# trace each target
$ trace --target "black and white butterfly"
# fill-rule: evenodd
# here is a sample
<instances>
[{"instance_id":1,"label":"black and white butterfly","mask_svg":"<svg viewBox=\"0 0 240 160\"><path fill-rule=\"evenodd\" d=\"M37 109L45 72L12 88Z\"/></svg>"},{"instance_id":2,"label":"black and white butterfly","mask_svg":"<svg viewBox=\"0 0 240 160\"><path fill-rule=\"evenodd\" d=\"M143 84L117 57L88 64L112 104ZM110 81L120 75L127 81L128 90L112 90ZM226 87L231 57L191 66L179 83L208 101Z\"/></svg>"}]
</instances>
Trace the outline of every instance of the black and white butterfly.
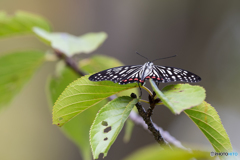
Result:
<instances>
[{"instance_id":1,"label":"black and white butterfly","mask_svg":"<svg viewBox=\"0 0 240 160\"><path fill-rule=\"evenodd\" d=\"M122 66L108 69L94 74L89 77L89 80L94 81L112 81L115 83L124 84L137 82L142 84L142 86L146 79L147 80L152 79L156 82L158 83L177 82L188 82L190 83L197 82L201 81L201 78L195 74L194 74L190 72L179 68L163 66L154 65L153 62L149 61L150 62L147 62L143 65L136 65ZM160 58L163 59L169 58L171 57L167 57L165 58ZM145 58L147 57L142 56Z\"/></svg>"}]
</instances>

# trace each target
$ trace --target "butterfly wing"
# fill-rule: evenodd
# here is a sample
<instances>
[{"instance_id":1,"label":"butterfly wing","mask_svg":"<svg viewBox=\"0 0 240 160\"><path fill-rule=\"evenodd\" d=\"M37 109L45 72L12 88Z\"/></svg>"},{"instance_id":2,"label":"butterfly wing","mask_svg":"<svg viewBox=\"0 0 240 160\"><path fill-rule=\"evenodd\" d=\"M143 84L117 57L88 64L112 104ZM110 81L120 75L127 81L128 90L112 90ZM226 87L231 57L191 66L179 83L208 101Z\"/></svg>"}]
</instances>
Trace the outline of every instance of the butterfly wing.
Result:
<instances>
[{"instance_id":1,"label":"butterfly wing","mask_svg":"<svg viewBox=\"0 0 240 160\"><path fill-rule=\"evenodd\" d=\"M140 80L139 72L141 71L142 65L132 65L130 66L122 66L108 69L94 74L89 77L89 80L94 81L112 81L115 83L123 84L132 83Z\"/></svg>"},{"instance_id":2,"label":"butterfly wing","mask_svg":"<svg viewBox=\"0 0 240 160\"><path fill-rule=\"evenodd\" d=\"M172 82L179 82L177 81L184 82L188 82L192 83L193 82L197 82L201 81L201 78L195 74L192 73L188 71L178 68L164 66L160 66L154 65L153 68L152 72L145 78L148 79L150 78L156 81L157 82L163 83Z\"/></svg>"},{"instance_id":3,"label":"butterfly wing","mask_svg":"<svg viewBox=\"0 0 240 160\"><path fill-rule=\"evenodd\" d=\"M141 76L143 73L143 65L133 65L129 66L122 66L108 69L94 74L89 77L89 80L94 81L113 81L114 83L125 84L129 83L138 82L142 84L145 82L141 80ZM160 83L175 82L179 82L177 81L184 82L188 82L192 83L193 82L197 82L201 81L201 78L195 74L192 73L188 71L178 68L164 66L160 66L154 65L151 72L149 74L145 79L149 79L150 78Z\"/></svg>"}]
</instances>

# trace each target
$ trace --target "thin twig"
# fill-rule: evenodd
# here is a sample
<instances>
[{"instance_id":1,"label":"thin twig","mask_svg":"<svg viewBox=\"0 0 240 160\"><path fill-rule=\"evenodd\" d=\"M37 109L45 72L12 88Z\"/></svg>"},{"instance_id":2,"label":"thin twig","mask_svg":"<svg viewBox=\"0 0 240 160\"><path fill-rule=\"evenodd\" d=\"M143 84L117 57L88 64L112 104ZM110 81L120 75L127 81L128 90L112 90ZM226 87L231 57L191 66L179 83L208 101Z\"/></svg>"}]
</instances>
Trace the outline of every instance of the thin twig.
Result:
<instances>
[{"instance_id":1,"label":"thin twig","mask_svg":"<svg viewBox=\"0 0 240 160\"><path fill-rule=\"evenodd\" d=\"M72 58L73 57L69 57L65 56L66 55L61 52L62 51L57 50L54 50L56 55L61 59L64 59L65 62L67 66L68 66L78 74L81 76L84 76L85 75L79 68L77 64Z\"/></svg>"},{"instance_id":2,"label":"thin twig","mask_svg":"<svg viewBox=\"0 0 240 160\"><path fill-rule=\"evenodd\" d=\"M65 57L65 61L67 65L71 68L77 73L81 76L82 76L86 75L80 70L79 69L76 62L71 59L73 58L69 57Z\"/></svg>"}]
</instances>

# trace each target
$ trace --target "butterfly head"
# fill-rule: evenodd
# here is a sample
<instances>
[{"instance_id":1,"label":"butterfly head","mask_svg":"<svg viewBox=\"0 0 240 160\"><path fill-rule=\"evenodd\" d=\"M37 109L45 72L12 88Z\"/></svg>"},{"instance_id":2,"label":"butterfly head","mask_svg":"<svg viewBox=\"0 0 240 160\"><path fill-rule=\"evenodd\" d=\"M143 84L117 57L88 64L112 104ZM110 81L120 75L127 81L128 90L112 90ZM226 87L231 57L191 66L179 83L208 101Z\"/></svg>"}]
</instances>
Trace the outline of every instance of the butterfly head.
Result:
<instances>
[{"instance_id":1,"label":"butterfly head","mask_svg":"<svg viewBox=\"0 0 240 160\"><path fill-rule=\"evenodd\" d=\"M144 64L151 66L149 65L153 65L153 62L151 61L149 61Z\"/></svg>"},{"instance_id":2,"label":"butterfly head","mask_svg":"<svg viewBox=\"0 0 240 160\"><path fill-rule=\"evenodd\" d=\"M147 68L151 70L153 67L153 62L150 61L145 63Z\"/></svg>"}]
</instances>

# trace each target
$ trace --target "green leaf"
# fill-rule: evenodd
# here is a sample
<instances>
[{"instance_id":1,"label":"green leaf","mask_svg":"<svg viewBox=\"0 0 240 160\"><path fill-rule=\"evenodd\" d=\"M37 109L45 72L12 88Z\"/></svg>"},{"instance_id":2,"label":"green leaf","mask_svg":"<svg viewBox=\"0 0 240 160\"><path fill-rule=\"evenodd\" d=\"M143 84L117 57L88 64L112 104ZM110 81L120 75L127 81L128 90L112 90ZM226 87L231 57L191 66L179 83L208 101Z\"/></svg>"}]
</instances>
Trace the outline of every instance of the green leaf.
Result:
<instances>
[{"instance_id":1,"label":"green leaf","mask_svg":"<svg viewBox=\"0 0 240 160\"><path fill-rule=\"evenodd\" d=\"M94 159L98 159L100 153L103 153L105 157L112 144L113 144L121 130L130 113L134 106L138 101L138 99L134 99L130 97L125 96L123 97L119 97L106 104L99 112L96 117L90 131L90 142Z\"/></svg>"},{"instance_id":2,"label":"green leaf","mask_svg":"<svg viewBox=\"0 0 240 160\"><path fill-rule=\"evenodd\" d=\"M90 58L84 59L79 62L79 67L86 73L93 73L105 70L111 68L121 66L125 65L124 64L118 60L114 58L107 56L99 55L95 55ZM134 93L138 95L138 89L134 88L132 89L131 89L121 92L116 95L121 96L128 96L132 93Z\"/></svg>"},{"instance_id":3,"label":"green leaf","mask_svg":"<svg viewBox=\"0 0 240 160\"><path fill-rule=\"evenodd\" d=\"M19 35L24 34L33 33L32 30L33 27L38 27L44 29L48 31L50 30L50 26L48 22L43 18L34 14L26 12L21 11L15 12L17 13L13 16L10 16L5 13L7 12L1 11L0 14L0 38L2 38L8 36Z\"/></svg>"},{"instance_id":4,"label":"green leaf","mask_svg":"<svg viewBox=\"0 0 240 160\"><path fill-rule=\"evenodd\" d=\"M204 100L206 96L204 88L203 88L199 86L194 86L187 84L181 84L173 85L169 85L162 89L162 92L161 92L153 81L154 80L150 79L150 82L154 91L155 91L158 97L162 100L163 104L169 108L174 114L180 114L183 110L188 109L192 107L196 106L202 103Z\"/></svg>"},{"instance_id":5,"label":"green leaf","mask_svg":"<svg viewBox=\"0 0 240 160\"><path fill-rule=\"evenodd\" d=\"M60 95L53 108L53 124L58 124L56 125L61 126L80 113L93 106L112 95L122 91L136 87L138 87L136 83L124 85L120 85L116 83L114 83L110 81L105 81L95 82L88 80L89 76L89 75L82 77L70 84L61 95Z\"/></svg>"},{"instance_id":6,"label":"green leaf","mask_svg":"<svg viewBox=\"0 0 240 160\"><path fill-rule=\"evenodd\" d=\"M82 114L78 115L62 127L61 129L79 148L82 154L84 160L91 160L92 158L90 145L89 140L89 132L91 124L92 124L96 114L99 109L106 104L106 101L102 101L96 105L91 108L87 110ZM76 73L69 68L65 67L57 77L51 77L51 78L48 84L48 90L51 100L51 106L56 101L59 96L70 83L75 80L79 77Z\"/></svg>"},{"instance_id":7,"label":"green leaf","mask_svg":"<svg viewBox=\"0 0 240 160\"><path fill-rule=\"evenodd\" d=\"M52 33L46 31L40 28L36 27L33 28L34 32L40 37L49 43L52 47L53 48L60 51L66 55L67 56L73 56L74 54L83 53L90 53L97 49L106 39L107 38L107 34L104 32L92 33L88 33L78 37L67 33L56 32Z\"/></svg>"},{"instance_id":8,"label":"green leaf","mask_svg":"<svg viewBox=\"0 0 240 160\"><path fill-rule=\"evenodd\" d=\"M209 152L197 151L192 151L192 153L188 152L188 151L175 148L173 150L169 148L160 149L159 145L151 145L149 146L148 146L138 150L123 160L187 160L198 159L202 159L207 160L214 159L214 157L210 157L210 153Z\"/></svg>"},{"instance_id":9,"label":"green leaf","mask_svg":"<svg viewBox=\"0 0 240 160\"><path fill-rule=\"evenodd\" d=\"M44 54L44 53L36 51L27 51L23 52L16 52L9 54L0 57L0 107L9 103L17 93L21 90L24 85L31 77L36 71L36 69L40 67L43 63L45 61Z\"/></svg>"},{"instance_id":10,"label":"green leaf","mask_svg":"<svg viewBox=\"0 0 240 160\"><path fill-rule=\"evenodd\" d=\"M232 148L230 140L222 124L219 116L217 112L211 105L204 101L204 102L197 106L190 109L188 109L184 111L189 117L198 127L203 133L210 142L217 153L218 152L223 152L228 151L228 152L232 151Z\"/></svg>"}]
</instances>

